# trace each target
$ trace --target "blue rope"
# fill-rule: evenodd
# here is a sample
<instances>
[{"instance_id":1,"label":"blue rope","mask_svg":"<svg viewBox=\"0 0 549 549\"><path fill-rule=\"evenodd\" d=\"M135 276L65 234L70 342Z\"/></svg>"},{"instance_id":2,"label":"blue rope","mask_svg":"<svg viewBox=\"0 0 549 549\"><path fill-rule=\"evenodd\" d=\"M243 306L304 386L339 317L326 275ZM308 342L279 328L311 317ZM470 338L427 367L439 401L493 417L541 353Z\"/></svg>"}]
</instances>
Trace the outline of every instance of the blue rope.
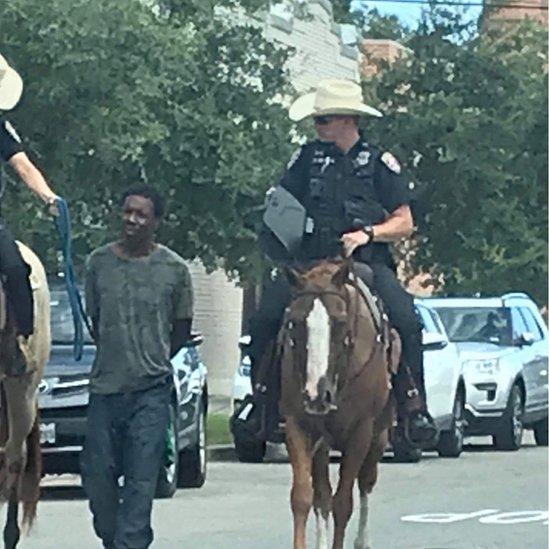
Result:
<instances>
[{"instance_id":1,"label":"blue rope","mask_svg":"<svg viewBox=\"0 0 549 549\"><path fill-rule=\"evenodd\" d=\"M70 215L68 205L65 199L59 198L56 201L59 214L55 219L55 222L60 239L60 247L64 261L64 274L66 287L73 319L74 331L74 354L75 360L79 361L82 357L84 342L84 338L83 323L91 334L91 328L85 312L80 293L77 288L72 257L72 235Z\"/></svg>"}]
</instances>

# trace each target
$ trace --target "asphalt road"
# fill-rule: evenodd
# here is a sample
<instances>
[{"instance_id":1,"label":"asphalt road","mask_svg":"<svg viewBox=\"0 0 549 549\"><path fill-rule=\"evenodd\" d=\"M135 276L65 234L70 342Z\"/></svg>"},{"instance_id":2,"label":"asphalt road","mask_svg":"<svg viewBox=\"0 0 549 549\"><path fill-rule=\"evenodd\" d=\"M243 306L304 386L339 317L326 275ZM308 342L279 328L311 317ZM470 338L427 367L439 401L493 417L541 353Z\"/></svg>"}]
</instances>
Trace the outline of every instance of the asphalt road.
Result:
<instances>
[{"instance_id":1,"label":"asphalt road","mask_svg":"<svg viewBox=\"0 0 549 549\"><path fill-rule=\"evenodd\" d=\"M458 460L442 459L430 454L419 464L395 464L385 461L381 466L380 480L371 499L370 524L374 549L505 549L548 548L548 480L548 448L536 448L528 435L525 448L513 453L496 452L488 445L473 444ZM276 455L263 465L245 465L230 460L210 463L207 483L202 489L179 491L173 500L155 501L153 522L156 536L152 549L196 548L201 549L278 549L291 547L291 516L289 501L290 468L284 457ZM45 478L45 500L40 503L38 522L31 535L20 542L21 549L88 549L101 547L92 531L87 505L81 490L73 485L77 478ZM355 511L348 530L347 547L351 548L357 522ZM312 515L309 525L309 547L314 547L314 523ZM337 463L332 464L332 476L337 476Z\"/></svg>"}]
</instances>

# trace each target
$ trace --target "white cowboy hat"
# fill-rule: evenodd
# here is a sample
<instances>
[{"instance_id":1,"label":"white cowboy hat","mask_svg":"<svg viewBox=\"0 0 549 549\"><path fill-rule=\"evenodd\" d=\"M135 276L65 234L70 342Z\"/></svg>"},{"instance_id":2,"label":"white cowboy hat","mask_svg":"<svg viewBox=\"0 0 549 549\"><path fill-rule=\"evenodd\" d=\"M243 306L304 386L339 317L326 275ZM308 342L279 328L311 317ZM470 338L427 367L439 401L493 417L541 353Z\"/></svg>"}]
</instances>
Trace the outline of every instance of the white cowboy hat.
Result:
<instances>
[{"instance_id":1,"label":"white cowboy hat","mask_svg":"<svg viewBox=\"0 0 549 549\"><path fill-rule=\"evenodd\" d=\"M319 81L316 91L299 97L290 107L289 112L290 119L294 121L300 121L311 116L319 116L336 114L349 115L369 115L379 117L383 116L381 112L367 105L363 101L362 90L358 84L349 80L333 79Z\"/></svg>"},{"instance_id":2,"label":"white cowboy hat","mask_svg":"<svg viewBox=\"0 0 549 549\"><path fill-rule=\"evenodd\" d=\"M10 67L5 58L0 53L0 110L10 110L14 108L18 102L22 94L23 86L23 82L20 76L14 69Z\"/></svg>"}]
</instances>

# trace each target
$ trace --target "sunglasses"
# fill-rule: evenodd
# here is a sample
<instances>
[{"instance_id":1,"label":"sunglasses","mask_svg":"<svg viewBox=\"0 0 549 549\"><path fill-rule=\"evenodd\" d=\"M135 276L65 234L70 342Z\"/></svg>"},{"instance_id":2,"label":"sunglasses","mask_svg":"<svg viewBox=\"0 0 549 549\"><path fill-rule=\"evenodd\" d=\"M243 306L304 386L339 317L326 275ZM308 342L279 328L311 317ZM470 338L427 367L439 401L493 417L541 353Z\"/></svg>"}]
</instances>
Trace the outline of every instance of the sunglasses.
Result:
<instances>
[{"instance_id":1,"label":"sunglasses","mask_svg":"<svg viewBox=\"0 0 549 549\"><path fill-rule=\"evenodd\" d=\"M316 124L321 125L325 125L329 124L334 120L338 118L338 116L336 115L327 115L323 116L319 116L313 117L315 125Z\"/></svg>"}]
</instances>

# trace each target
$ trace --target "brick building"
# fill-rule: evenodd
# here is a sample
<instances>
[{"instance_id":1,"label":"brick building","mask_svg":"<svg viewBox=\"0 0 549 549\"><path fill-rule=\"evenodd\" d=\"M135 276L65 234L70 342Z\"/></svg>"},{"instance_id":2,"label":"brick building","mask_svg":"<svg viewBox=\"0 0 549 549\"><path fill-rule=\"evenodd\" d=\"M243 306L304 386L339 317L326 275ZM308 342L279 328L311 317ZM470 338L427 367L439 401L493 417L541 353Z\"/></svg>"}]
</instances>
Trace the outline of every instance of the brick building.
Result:
<instances>
[{"instance_id":1,"label":"brick building","mask_svg":"<svg viewBox=\"0 0 549 549\"><path fill-rule=\"evenodd\" d=\"M509 6L494 8L496 7L490 6L491 1L486 2L487 6L483 9L482 20L482 25L486 27L516 22L526 19L530 19L536 21L545 26L548 26L548 0L509 0Z\"/></svg>"},{"instance_id":2,"label":"brick building","mask_svg":"<svg viewBox=\"0 0 549 549\"><path fill-rule=\"evenodd\" d=\"M401 44L393 40L385 39L364 39L361 43L361 49L363 56L361 66L361 73L363 77L368 78L376 75L380 69L380 65L384 62L392 63L398 59L408 54L409 50Z\"/></svg>"}]
</instances>

